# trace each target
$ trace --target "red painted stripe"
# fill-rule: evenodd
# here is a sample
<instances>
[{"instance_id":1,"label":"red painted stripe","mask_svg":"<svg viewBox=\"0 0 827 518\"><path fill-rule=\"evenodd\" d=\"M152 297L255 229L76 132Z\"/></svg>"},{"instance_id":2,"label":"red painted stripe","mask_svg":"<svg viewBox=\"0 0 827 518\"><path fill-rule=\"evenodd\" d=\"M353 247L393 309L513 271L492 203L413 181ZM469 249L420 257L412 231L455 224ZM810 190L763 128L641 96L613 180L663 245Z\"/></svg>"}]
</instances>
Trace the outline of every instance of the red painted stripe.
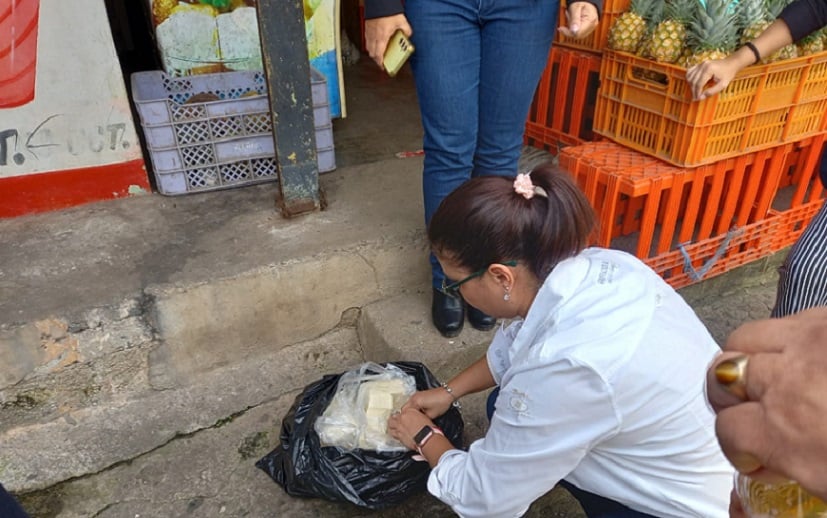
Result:
<instances>
[{"instance_id":1,"label":"red painted stripe","mask_svg":"<svg viewBox=\"0 0 827 518\"><path fill-rule=\"evenodd\" d=\"M143 158L122 163L43 173L0 178L0 219L66 208L92 202L129 196L130 187L151 191Z\"/></svg>"},{"instance_id":2,"label":"red painted stripe","mask_svg":"<svg viewBox=\"0 0 827 518\"><path fill-rule=\"evenodd\" d=\"M22 47L30 36L35 38L36 42L38 23L37 11L35 11L35 17L29 20L26 26L16 34L15 41L9 41L7 48L0 48L0 58L10 54L13 48Z\"/></svg>"},{"instance_id":3,"label":"red painted stripe","mask_svg":"<svg viewBox=\"0 0 827 518\"><path fill-rule=\"evenodd\" d=\"M29 75L34 74L36 65L35 61L30 63L30 64L16 72L16 74L12 76L7 79L0 78L0 87L6 88L6 85L13 85L22 80L20 79ZM17 96L21 95L21 93L16 91L13 93ZM0 93L0 98L4 97L5 93ZM14 86L8 86L8 88L12 88Z\"/></svg>"}]
</instances>

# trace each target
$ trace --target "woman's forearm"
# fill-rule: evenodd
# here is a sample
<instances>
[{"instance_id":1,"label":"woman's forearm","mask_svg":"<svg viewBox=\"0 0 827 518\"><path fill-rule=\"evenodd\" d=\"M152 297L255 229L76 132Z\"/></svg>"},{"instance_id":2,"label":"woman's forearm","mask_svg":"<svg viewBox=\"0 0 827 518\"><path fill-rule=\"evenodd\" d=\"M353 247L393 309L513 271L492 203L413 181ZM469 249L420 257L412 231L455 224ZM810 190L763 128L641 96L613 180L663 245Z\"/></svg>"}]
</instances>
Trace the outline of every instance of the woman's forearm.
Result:
<instances>
[{"instance_id":1,"label":"woman's forearm","mask_svg":"<svg viewBox=\"0 0 827 518\"><path fill-rule=\"evenodd\" d=\"M793 43L793 39L790 30L785 21L777 18L771 25L752 41L762 58L766 58L782 48Z\"/></svg>"},{"instance_id":2,"label":"woman's forearm","mask_svg":"<svg viewBox=\"0 0 827 518\"><path fill-rule=\"evenodd\" d=\"M447 383L451 390L455 398L485 390L494 387L496 383L490 370L486 356L484 355L468 367L454 377Z\"/></svg>"}]
</instances>

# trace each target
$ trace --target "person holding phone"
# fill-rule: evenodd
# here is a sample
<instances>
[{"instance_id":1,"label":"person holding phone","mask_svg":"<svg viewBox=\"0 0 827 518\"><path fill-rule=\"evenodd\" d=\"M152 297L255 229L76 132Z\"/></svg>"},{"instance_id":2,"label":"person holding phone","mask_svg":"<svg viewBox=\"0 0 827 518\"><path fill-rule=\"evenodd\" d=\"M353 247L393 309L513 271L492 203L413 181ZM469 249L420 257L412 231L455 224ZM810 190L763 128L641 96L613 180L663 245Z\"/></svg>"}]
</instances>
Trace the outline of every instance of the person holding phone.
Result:
<instances>
[{"instance_id":1,"label":"person holding phone","mask_svg":"<svg viewBox=\"0 0 827 518\"><path fill-rule=\"evenodd\" d=\"M417 49L410 58L414 76L424 133L423 148L425 152L423 176L424 214L427 225L443 198L471 177L490 175L515 175L523 141L524 126L533 95L545 65L558 22L559 2L550 0L404 0L376 0L365 0L365 39L368 53L381 68L390 37L400 28ZM432 316L435 327L446 337L458 336L463 327L466 309L469 323L477 329L490 330L497 320L472 306L467 306L462 299L448 296L440 288L447 279L435 257L431 254L433 296ZM559 28L567 37L587 37L596 27L603 0L575 0L567 5L567 26Z\"/></svg>"}]
</instances>

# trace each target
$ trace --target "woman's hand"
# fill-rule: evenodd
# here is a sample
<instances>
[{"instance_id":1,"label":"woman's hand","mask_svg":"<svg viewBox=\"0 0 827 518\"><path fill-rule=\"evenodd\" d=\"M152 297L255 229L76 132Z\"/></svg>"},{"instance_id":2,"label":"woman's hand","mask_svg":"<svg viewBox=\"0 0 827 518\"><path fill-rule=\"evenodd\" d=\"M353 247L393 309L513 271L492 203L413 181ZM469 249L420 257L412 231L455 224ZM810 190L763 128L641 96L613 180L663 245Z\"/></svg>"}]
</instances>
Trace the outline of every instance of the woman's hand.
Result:
<instances>
[{"instance_id":1,"label":"woman's hand","mask_svg":"<svg viewBox=\"0 0 827 518\"><path fill-rule=\"evenodd\" d=\"M687 80L690 84L693 99L698 100L702 100L717 94L726 88L741 68L739 64L728 58L718 60L706 61L688 69L686 74ZM709 88L705 88L711 80L712 84Z\"/></svg>"},{"instance_id":2,"label":"woman's hand","mask_svg":"<svg viewBox=\"0 0 827 518\"><path fill-rule=\"evenodd\" d=\"M567 20L567 26L561 25L558 29L563 35L570 38L581 39L590 35L596 28L599 20L597 8L590 2L583 0L569 2L566 12Z\"/></svg>"},{"instance_id":3,"label":"woman's hand","mask_svg":"<svg viewBox=\"0 0 827 518\"><path fill-rule=\"evenodd\" d=\"M403 13L391 16L383 17L365 20L365 39L366 49L370 57L384 70L383 60L385 51L388 43L397 29L401 29L408 38L412 35L412 29Z\"/></svg>"},{"instance_id":4,"label":"woman's hand","mask_svg":"<svg viewBox=\"0 0 827 518\"><path fill-rule=\"evenodd\" d=\"M442 415L446 412L454 402L454 397L445 389L440 387L436 388L417 392L412 395L402 408L402 410L411 409L417 410L432 419Z\"/></svg>"},{"instance_id":5,"label":"woman's hand","mask_svg":"<svg viewBox=\"0 0 827 518\"><path fill-rule=\"evenodd\" d=\"M406 405L402 410L392 413L388 421L388 433L410 450L416 450L416 445L413 440L415 436L425 425L436 426L424 413Z\"/></svg>"}]
</instances>

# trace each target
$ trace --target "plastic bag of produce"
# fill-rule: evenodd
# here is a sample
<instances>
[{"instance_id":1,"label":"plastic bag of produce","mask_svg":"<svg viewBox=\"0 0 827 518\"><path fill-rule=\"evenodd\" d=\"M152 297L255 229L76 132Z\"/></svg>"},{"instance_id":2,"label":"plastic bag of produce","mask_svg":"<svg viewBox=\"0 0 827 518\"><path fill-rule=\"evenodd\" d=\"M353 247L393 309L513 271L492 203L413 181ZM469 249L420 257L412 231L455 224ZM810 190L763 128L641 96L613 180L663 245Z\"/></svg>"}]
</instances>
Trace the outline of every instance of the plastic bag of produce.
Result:
<instances>
[{"instance_id":1,"label":"plastic bag of produce","mask_svg":"<svg viewBox=\"0 0 827 518\"><path fill-rule=\"evenodd\" d=\"M370 509L382 509L396 505L413 495L425 491L430 468L428 463L412 459L415 452L394 446L384 430L380 435L378 428L367 434L362 433L368 426L367 411L379 422L379 415L390 411L385 394L390 393L393 404L406 400L412 392L407 384L412 380L417 390L439 387L440 383L425 366L417 362L396 362L380 366L376 364L364 364L356 369L336 375L328 375L304 388L283 419L279 446L257 462L256 466L265 471L292 496L319 497L335 501L345 501ZM462 447L463 421L458 409L453 406L435 421L455 447ZM317 422L321 419L319 427L326 436L326 443L342 440L347 446L323 445L317 430ZM349 429L338 435L334 430L336 421ZM367 445L382 445L380 449L360 447ZM366 417L360 424L359 412ZM347 412L355 412L356 417L349 416ZM325 413L333 403L332 412ZM333 404L339 394L342 399Z\"/></svg>"}]
</instances>

